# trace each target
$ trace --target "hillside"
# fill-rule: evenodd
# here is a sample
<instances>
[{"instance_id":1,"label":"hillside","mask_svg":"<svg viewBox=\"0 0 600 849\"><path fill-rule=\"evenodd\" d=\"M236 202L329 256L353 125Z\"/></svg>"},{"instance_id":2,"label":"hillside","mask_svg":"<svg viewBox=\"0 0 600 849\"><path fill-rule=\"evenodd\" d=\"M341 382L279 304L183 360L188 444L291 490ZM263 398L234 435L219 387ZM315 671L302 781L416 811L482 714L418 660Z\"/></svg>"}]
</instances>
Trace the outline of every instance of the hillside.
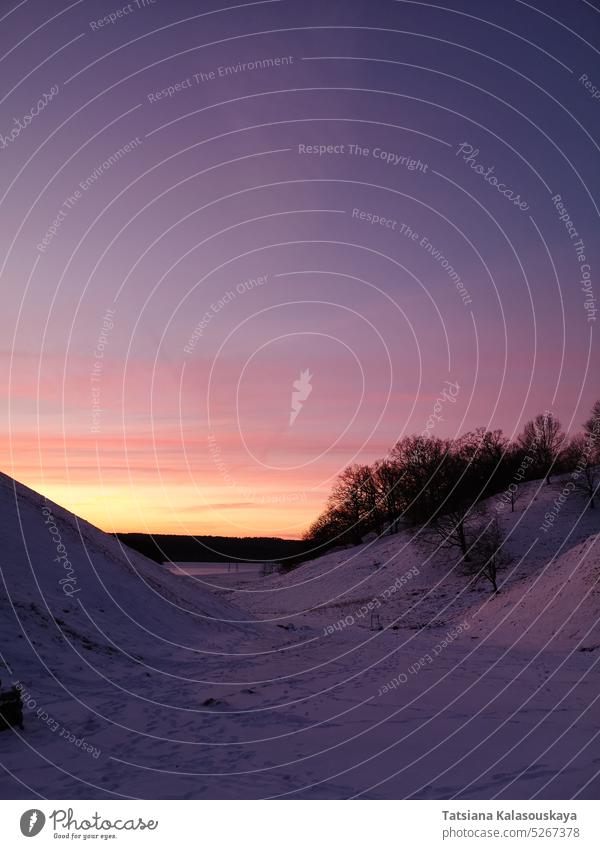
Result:
<instances>
[{"instance_id":1,"label":"hillside","mask_svg":"<svg viewBox=\"0 0 600 849\"><path fill-rule=\"evenodd\" d=\"M514 513L502 512L501 521L512 559L500 576L501 591L495 598L483 582L471 590L453 552L431 549L416 530L329 554L286 574L256 580L227 574L207 585L201 579L176 575L4 476L0 478L1 569L0 644L3 684L19 682L27 696L24 729L0 733L0 796L19 798L34 794L55 798L263 798L267 797L470 798L596 798L600 789L595 751L598 647L598 511L585 511L577 494L567 500L550 532L542 533L539 525L563 484L528 483Z\"/></svg>"},{"instance_id":2,"label":"hillside","mask_svg":"<svg viewBox=\"0 0 600 849\"><path fill-rule=\"evenodd\" d=\"M498 643L510 643L518 636L529 645L545 645L552 635L557 646L575 645L579 640L600 642L598 583L600 576L600 557L596 535L600 527L600 510L584 510L583 499L574 494L561 513L558 525L547 533L541 530L545 515L564 485L559 477L550 486L537 481L524 484L514 513L508 507L499 511L509 562L499 575L500 593L495 598L483 579L473 590L459 566L457 550L436 547L426 543L420 527L332 553L303 564L291 573L252 582L223 577L222 594L262 619L309 620L315 624L329 622L334 615L342 618L375 598L379 602L355 623L357 627L370 628L370 612L377 612L384 627L407 629L451 625L467 614L472 622L473 633ZM498 508L498 498L484 503L488 519ZM535 620L537 625L521 637L525 624ZM401 588L392 589L399 580Z\"/></svg>"},{"instance_id":3,"label":"hillside","mask_svg":"<svg viewBox=\"0 0 600 849\"><path fill-rule=\"evenodd\" d=\"M193 582L178 577L36 493L0 473L0 677L4 686L18 681L36 706L26 711L26 729L22 741L30 752L35 778L47 796L59 791L60 784L49 784L42 776L53 771L33 754L36 749L63 766L74 756L78 772L84 764L80 750L67 742L52 728L56 724L101 750L118 748L123 728L143 728L147 720L144 702L154 697L187 707L197 703L205 687L201 680L213 655L235 651L240 644L258 644L258 631L246 615ZM0 737L0 750L5 756L8 743L19 769L28 772L27 761L16 740L5 733ZM39 719L38 709L51 719Z\"/></svg>"}]
</instances>

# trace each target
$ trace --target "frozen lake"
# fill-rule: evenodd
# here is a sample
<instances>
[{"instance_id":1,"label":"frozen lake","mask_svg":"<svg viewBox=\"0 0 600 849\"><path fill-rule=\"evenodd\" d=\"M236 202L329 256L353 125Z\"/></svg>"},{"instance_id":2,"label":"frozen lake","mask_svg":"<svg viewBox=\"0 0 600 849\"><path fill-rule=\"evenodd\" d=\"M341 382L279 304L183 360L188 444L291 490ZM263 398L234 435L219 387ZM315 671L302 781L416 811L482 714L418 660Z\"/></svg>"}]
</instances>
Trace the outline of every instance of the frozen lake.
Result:
<instances>
[{"instance_id":1,"label":"frozen lake","mask_svg":"<svg viewBox=\"0 0 600 849\"><path fill-rule=\"evenodd\" d=\"M247 577L255 576L259 577L264 574L270 574L278 569L269 563L248 563L206 562L180 562L176 563L168 562L163 563L175 574L184 574L194 576L243 575Z\"/></svg>"}]
</instances>

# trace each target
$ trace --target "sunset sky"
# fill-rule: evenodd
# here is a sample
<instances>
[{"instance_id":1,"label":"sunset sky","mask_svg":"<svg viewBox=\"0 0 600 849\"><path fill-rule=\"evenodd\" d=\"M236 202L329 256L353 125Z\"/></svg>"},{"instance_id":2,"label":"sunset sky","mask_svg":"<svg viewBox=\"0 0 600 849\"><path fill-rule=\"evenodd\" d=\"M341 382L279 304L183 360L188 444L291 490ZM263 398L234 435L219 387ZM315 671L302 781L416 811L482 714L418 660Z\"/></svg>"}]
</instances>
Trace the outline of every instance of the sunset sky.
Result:
<instances>
[{"instance_id":1,"label":"sunset sky","mask_svg":"<svg viewBox=\"0 0 600 849\"><path fill-rule=\"evenodd\" d=\"M597 52L569 28L564 3L510 4L461 0L448 6L414 2L299 2L275 0L232 5L160 0L128 4L47 1L40 27L25 4L0 4L0 217L1 231L0 391L5 412L0 468L106 530L298 537L318 513L338 472L351 462L380 458L403 434L421 433L447 383L459 386L431 432L448 437L482 424L514 435L531 415L551 408L571 431L578 429L598 395L594 275L600 264L597 155L600 124L600 75ZM578 33L599 29L600 12L578 1ZM306 396L290 425L293 391Z\"/></svg>"}]
</instances>

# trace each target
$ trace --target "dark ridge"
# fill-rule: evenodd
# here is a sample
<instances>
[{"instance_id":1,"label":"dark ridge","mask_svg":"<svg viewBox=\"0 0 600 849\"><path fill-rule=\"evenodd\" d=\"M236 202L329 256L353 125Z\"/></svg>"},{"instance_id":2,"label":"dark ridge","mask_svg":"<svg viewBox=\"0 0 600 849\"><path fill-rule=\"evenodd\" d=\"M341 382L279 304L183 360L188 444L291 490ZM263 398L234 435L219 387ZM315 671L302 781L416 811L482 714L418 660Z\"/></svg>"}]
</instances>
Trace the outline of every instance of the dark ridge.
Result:
<instances>
[{"instance_id":1,"label":"dark ridge","mask_svg":"<svg viewBox=\"0 0 600 849\"><path fill-rule=\"evenodd\" d=\"M302 555L309 547L308 543L298 540L287 540L274 537L247 537L195 536L131 533L119 533L114 535L124 544L155 561L161 563L169 560L175 562L255 562L275 561L284 563L289 559L295 559Z\"/></svg>"}]
</instances>

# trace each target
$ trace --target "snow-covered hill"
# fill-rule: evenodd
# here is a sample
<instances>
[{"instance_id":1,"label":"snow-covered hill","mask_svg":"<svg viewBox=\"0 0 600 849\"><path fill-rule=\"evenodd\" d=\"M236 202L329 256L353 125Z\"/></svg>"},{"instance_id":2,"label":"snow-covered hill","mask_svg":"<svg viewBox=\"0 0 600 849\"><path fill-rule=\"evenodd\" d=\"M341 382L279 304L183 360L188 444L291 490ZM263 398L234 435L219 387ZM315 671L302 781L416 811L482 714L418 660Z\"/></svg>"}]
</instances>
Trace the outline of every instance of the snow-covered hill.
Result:
<instances>
[{"instance_id":1,"label":"snow-covered hill","mask_svg":"<svg viewBox=\"0 0 600 849\"><path fill-rule=\"evenodd\" d=\"M223 798L302 797L530 798L596 797L600 789L596 751L599 647L598 542L600 511L588 511L577 492L565 500L549 532L541 524L565 483L527 483L514 513L500 511L510 562L499 576L501 591L495 598L483 582L471 590L453 552L431 549L417 529L324 556L287 574L261 578L227 575L204 578L180 576L120 546L117 541L2 475L0 479L0 679L18 682L26 695L25 730L0 733L0 796ZM487 515L498 509L498 500L491 499Z\"/></svg>"},{"instance_id":2,"label":"snow-covered hill","mask_svg":"<svg viewBox=\"0 0 600 849\"><path fill-rule=\"evenodd\" d=\"M5 687L15 681L28 697L26 729L21 741L26 750L38 748L60 765L74 756L82 766L82 748L65 742L69 734L102 751L108 739L113 748L121 732L114 723L135 729L144 727L145 702L156 696L172 705L190 706L200 703L209 660L239 651L239 645L260 646L259 633L248 615L215 596L196 582L177 576L22 485L0 473L0 679ZM22 768L26 762L21 747L13 737L10 746ZM36 779L50 769L36 758ZM0 752L10 742L7 732L0 737ZM52 785L42 782L43 792L52 796Z\"/></svg>"},{"instance_id":3,"label":"snow-covered hill","mask_svg":"<svg viewBox=\"0 0 600 849\"><path fill-rule=\"evenodd\" d=\"M133 619L139 628L164 630L166 606L174 618L169 617L169 627L181 620L188 628L194 619L195 636L210 642L252 631L251 627L231 626L239 617L239 612L216 598L197 584L184 583L168 570L123 545L117 540L17 482L0 473L0 560L4 585L2 603L7 604L7 596L21 606L33 605L43 615L57 616L68 611L74 619L68 624L75 629L79 623L83 634L100 639L100 630L107 628L107 638L118 640L121 635L130 638ZM100 627L96 630L89 620L92 615ZM106 609L108 600L113 607L108 613Z\"/></svg>"},{"instance_id":4,"label":"snow-covered hill","mask_svg":"<svg viewBox=\"0 0 600 849\"><path fill-rule=\"evenodd\" d=\"M482 579L473 590L458 564L458 550L445 549L425 541L422 530L418 528L330 554L308 562L292 572L252 582L232 576L222 580L222 594L266 620L324 625L354 616L353 627L371 628L371 613L377 614L383 627L408 629L451 626L467 614L473 634L509 646L517 637L529 645L543 647L551 638L556 646L571 647L580 642L600 644L600 549L596 535L600 529L600 510L586 510L584 500L574 492L559 513L556 526L544 532L545 516L569 479L567 475L547 485L537 480L523 485L514 513L497 498L488 499L482 521L498 514L505 539L504 549L510 558L498 578L501 592L494 598L490 585ZM367 610L357 617L356 612L367 605ZM536 625L525 630L535 619Z\"/></svg>"}]
</instances>

